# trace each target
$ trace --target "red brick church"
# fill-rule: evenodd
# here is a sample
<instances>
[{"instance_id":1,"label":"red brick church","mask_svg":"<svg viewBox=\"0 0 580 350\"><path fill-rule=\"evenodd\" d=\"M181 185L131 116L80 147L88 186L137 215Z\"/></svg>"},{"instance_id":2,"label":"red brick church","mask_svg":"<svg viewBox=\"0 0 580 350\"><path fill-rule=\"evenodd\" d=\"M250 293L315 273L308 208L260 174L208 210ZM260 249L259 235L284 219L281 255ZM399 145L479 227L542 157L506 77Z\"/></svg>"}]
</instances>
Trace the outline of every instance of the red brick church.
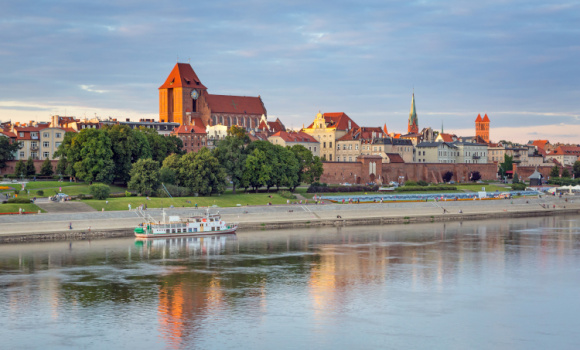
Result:
<instances>
[{"instance_id":1,"label":"red brick church","mask_svg":"<svg viewBox=\"0 0 580 350\"><path fill-rule=\"evenodd\" d=\"M176 122L182 125L209 126L221 124L229 127L235 124L248 130L255 129L259 127L262 116L267 117L267 112L261 97L235 96L210 94L207 89L197 76L190 64L186 63L177 63L163 84L159 88L159 122Z\"/></svg>"}]
</instances>

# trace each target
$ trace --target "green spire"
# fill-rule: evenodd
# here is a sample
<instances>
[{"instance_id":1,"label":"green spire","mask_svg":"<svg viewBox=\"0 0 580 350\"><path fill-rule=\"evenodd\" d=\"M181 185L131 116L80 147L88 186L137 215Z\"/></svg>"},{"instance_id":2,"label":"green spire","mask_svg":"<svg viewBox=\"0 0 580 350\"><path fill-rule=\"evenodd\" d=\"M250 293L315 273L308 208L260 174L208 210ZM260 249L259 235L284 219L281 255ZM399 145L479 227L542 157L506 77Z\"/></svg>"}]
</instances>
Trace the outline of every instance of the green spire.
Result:
<instances>
[{"instance_id":1,"label":"green spire","mask_svg":"<svg viewBox=\"0 0 580 350\"><path fill-rule=\"evenodd\" d=\"M441 133L442 135L444 133L444 129L443 122L442 120Z\"/></svg>"},{"instance_id":2,"label":"green spire","mask_svg":"<svg viewBox=\"0 0 580 350\"><path fill-rule=\"evenodd\" d=\"M414 125L418 125L417 121L417 117L415 103L414 97L414 93L413 91L411 106L409 117L409 125L416 124Z\"/></svg>"}]
</instances>

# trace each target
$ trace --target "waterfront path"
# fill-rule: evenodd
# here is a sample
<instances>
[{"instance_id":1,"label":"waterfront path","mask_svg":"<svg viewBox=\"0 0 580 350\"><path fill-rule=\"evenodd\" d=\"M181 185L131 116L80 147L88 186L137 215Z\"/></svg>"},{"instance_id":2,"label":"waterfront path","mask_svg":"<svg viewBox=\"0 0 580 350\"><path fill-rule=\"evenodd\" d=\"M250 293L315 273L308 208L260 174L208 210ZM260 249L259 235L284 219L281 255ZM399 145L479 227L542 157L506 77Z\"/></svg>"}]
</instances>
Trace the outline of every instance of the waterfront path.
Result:
<instances>
[{"instance_id":1,"label":"waterfront path","mask_svg":"<svg viewBox=\"0 0 580 350\"><path fill-rule=\"evenodd\" d=\"M511 200L424 202L345 204L254 206L226 208L213 208L212 212L219 211L226 222L240 222L240 230L267 227L278 224L288 225L294 223L308 224L344 222L355 219L360 224L361 220L383 218L403 219L426 218L441 219L442 216L457 216L461 211L466 217L473 214L484 215L507 213L522 214L531 212L580 210L580 199L570 196L568 201L554 197L532 198L520 198ZM0 236L7 236L81 231L86 232L90 226L92 232L114 230L131 230L144 220L135 210L127 211L56 213L47 213L31 215L12 215L0 216ZM173 208L165 210L167 215L177 215L184 216L192 214L193 208ZM150 209L144 212L161 221L162 209ZM72 231L68 228L72 223Z\"/></svg>"}]
</instances>

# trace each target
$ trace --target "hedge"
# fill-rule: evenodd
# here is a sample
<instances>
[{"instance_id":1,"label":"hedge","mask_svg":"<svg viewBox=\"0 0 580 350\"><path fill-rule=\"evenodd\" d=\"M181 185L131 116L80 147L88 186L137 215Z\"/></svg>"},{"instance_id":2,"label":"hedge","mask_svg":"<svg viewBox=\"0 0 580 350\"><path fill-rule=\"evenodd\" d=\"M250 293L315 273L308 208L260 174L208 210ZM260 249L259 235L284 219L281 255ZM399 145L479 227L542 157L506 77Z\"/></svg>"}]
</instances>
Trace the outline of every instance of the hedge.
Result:
<instances>
[{"instance_id":1,"label":"hedge","mask_svg":"<svg viewBox=\"0 0 580 350\"><path fill-rule=\"evenodd\" d=\"M12 198L2 202L5 203L11 203L26 204L30 204L31 202L31 200L26 198Z\"/></svg>"},{"instance_id":2,"label":"hedge","mask_svg":"<svg viewBox=\"0 0 580 350\"><path fill-rule=\"evenodd\" d=\"M457 187L453 186L410 186L412 187L406 186L402 186L404 187L400 187L396 188L396 191L399 192L421 191L442 191L457 190Z\"/></svg>"},{"instance_id":3,"label":"hedge","mask_svg":"<svg viewBox=\"0 0 580 350\"><path fill-rule=\"evenodd\" d=\"M310 185L307 190L307 193L318 193L341 192L346 192L344 193L353 192L374 192L378 191L379 187L378 185L372 186L334 186L336 187L330 186L314 186Z\"/></svg>"}]
</instances>

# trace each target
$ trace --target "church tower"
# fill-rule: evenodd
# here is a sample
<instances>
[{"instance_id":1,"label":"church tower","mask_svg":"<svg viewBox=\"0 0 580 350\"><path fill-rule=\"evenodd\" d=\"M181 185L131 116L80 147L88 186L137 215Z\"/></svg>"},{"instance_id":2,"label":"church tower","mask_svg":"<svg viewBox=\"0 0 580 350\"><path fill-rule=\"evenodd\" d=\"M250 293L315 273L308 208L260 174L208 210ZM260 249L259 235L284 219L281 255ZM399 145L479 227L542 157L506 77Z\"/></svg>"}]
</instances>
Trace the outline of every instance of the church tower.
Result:
<instances>
[{"instance_id":1,"label":"church tower","mask_svg":"<svg viewBox=\"0 0 580 350\"><path fill-rule=\"evenodd\" d=\"M163 85L159 87L159 122L176 122L182 125L190 125L193 118L210 119L201 111L206 109L207 104L205 101L207 94L207 89L200 81L190 64L184 63L177 63L171 72ZM203 123L207 124L206 119Z\"/></svg>"},{"instance_id":2,"label":"church tower","mask_svg":"<svg viewBox=\"0 0 580 350\"><path fill-rule=\"evenodd\" d=\"M419 131L418 124L418 120L417 116L416 111L414 96L414 92L413 91L411 106L408 122L408 133L418 133Z\"/></svg>"},{"instance_id":3,"label":"church tower","mask_svg":"<svg viewBox=\"0 0 580 350\"><path fill-rule=\"evenodd\" d=\"M486 113L483 118L482 118L480 114L479 113L475 121L476 136L478 136L482 138L485 142L489 143L490 138L489 137L489 128L490 120L487 115Z\"/></svg>"}]
</instances>

